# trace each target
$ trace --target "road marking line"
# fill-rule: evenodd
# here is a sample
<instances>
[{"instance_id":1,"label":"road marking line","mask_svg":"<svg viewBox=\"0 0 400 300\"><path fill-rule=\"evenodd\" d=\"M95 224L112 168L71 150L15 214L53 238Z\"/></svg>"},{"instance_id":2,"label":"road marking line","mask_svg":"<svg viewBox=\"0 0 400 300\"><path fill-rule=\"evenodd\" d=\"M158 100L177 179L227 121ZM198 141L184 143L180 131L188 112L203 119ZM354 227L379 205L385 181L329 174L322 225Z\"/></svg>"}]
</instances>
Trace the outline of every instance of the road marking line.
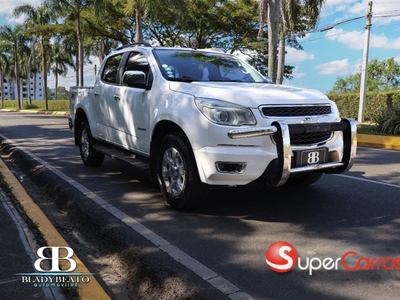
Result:
<instances>
[{"instance_id":1,"label":"road marking line","mask_svg":"<svg viewBox=\"0 0 400 300\"><path fill-rule=\"evenodd\" d=\"M400 185L391 184L391 183L380 182L369 179L356 177L342 174L331 174L333 175L341 177L343 177L356 180L363 181L365 182L378 184L382 185L396 188L400 188Z\"/></svg>"},{"instance_id":2,"label":"road marking line","mask_svg":"<svg viewBox=\"0 0 400 300\"><path fill-rule=\"evenodd\" d=\"M48 163L27 150L23 147L18 145L6 137L0 134L0 136L8 143L12 144L17 148L44 166L58 176L70 184L101 207L116 217L128 226L144 237L160 249L168 254L176 261L185 266L210 284L233 300L239 299L254 300L250 295L242 291L236 286L186 253L164 239L151 230L109 203L99 196L57 169Z\"/></svg>"}]
</instances>

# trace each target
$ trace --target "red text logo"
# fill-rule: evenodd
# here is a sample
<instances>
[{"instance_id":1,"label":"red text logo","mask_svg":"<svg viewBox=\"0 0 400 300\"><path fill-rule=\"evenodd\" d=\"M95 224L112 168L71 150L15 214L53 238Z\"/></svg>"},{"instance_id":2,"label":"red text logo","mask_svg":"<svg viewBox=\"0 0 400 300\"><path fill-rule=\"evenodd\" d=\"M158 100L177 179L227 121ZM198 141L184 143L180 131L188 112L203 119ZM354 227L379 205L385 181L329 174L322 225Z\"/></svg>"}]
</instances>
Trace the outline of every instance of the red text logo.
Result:
<instances>
[{"instance_id":1,"label":"red text logo","mask_svg":"<svg viewBox=\"0 0 400 300\"><path fill-rule=\"evenodd\" d=\"M266 262L271 269L277 272L282 273L290 271L294 267L297 260L297 254L296 249L289 243L284 241L276 242L269 247L266 252Z\"/></svg>"}]
</instances>

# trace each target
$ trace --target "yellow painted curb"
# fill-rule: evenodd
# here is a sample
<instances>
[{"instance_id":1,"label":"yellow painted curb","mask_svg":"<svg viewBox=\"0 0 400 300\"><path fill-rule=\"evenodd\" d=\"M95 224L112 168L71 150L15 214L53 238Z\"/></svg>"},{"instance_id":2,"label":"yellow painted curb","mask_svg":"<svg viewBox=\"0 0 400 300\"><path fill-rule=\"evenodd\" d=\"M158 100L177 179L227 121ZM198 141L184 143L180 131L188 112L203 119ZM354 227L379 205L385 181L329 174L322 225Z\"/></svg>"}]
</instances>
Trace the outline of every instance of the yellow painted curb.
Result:
<instances>
[{"instance_id":1,"label":"yellow painted curb","mask_svg":"<svg viewBox=\"0 0 400 300\"><path fill-rule=\"evenodd\" d=\"M400 136L391 136L377 135L373 135L357 134L357 139L358 145L363 146L378 147L382 148L400 150Z\"/></svg>"},{"instance_id":2,"label":"yellow painted curb","mask_svg":"<svg viewBox=\"0 0 400 300\"><path fill-rule=\"evenodd\" d=\"M20 183L15 177L5 164L1 158L0 160L0 173L4 176L4 180L9 184L13 192L13 194L17 199L21 205L24 211L35 224L43 235L48 244L47 246L62 247L70 247L64 239L58 232L56 229L39 207L27 193ZM94 276L91 276L89 282L80 284L78 290L81 299L94 300L92 299L105 300L111 299L106 293L95 278ZM73 272L90 273L82 261L74 254L73 258L78 266ZM71 265L64 260L60 260L61 269L67 270Z\"/></svg>"},{"instance_id":3,"label":"yellow painted curb","mask_svg":"<svg viewBox=\"0 0 400 300\"><path fill-rule=\"evenodd\" d=\"M66 111L48 111L40 110L22 109L6 109L2 108L4 109L0 109L0 111L7 112L18 112L23 113L40 114L59 115L64 115L68 116L70 112Z\"/></svg>"}]
</instances>

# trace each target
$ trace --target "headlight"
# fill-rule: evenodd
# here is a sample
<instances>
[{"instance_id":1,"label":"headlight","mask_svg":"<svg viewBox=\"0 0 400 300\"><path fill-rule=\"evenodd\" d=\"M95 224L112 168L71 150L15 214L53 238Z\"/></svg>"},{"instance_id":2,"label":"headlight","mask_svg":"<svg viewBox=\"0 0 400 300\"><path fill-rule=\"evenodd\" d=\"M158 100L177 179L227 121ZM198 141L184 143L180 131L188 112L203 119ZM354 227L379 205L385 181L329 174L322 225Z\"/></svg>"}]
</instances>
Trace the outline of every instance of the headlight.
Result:
<instances>
[{"instance_id":1,"label":"headlight","mask_svg":"<svg viewBox=\"0 0 400 300\"><path fill-rule=\"evenodd\" d=\"M341 120L339 111L337 107L336 103L330 100L331 104L330 102L332 109L332 111L335 117L335 120L339 121Z\"/></svg>"},{"instance_id":2,"label":"headlight","mask_svg":"<svg viewBox=\"0 0 400 300\"><path fill-rule=\"evenodd\" d=\"M222 125L238 126L243 125L256 125L256 120L253 114L250 109L245 107L228 102L219 100L204 98L195 98L195 104L205 117L206 117L212 122Z\"/></svg>"}]
</instances>

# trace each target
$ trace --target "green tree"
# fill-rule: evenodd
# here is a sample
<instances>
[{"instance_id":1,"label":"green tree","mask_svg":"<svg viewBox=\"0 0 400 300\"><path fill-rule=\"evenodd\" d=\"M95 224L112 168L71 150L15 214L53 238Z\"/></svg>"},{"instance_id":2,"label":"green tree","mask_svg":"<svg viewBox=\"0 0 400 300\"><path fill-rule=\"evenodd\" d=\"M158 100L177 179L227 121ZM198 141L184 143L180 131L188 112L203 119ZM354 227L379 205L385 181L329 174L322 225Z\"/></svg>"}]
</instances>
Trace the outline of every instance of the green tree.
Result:
<instances>
[{"instance_id":1,"label":"green tree","mask_svg":"<svg viewBox=\"0 0 400 300\"><path fill-rule=\"evenodd\" d=\"M135 42L143 42L143 19L149 8L150 2L149 0L125 0L124 7L124 13L128 16L134 16L135 20Z\"/></svg>"},{"instance_id":2,"label":"green tree","mask_svg":"<svg viewBox=\"0 0 400 300\"><path fill-rule=\"evenodd\" d=\"M20 26L12 27L9 25L4 25L0 27L0 43L4 51L10 55L9 58L13 67L13 75L17 86L16 95L17 93L18 108L21 109L22 108L21 95L21 64L22 58L28 51L27 45L27 41L21 31L22 27Z\"/></svg>"},{"instance_id":3,"label":"green tree","mask_svg":"<svg viewBox=\"0 0 400 300\"><path fill-rule=\"evenodd\" d=\"M259 0L259 23L258 40L262 40L266 19L268 24L268 75L273 82L282 83L286 67L284 63L285 59L285 49L286 43L291 44L296 36L304 36L305 32L315 27L321 10L326 1L324 0ZM296 46L302 48L297 42ZM279 52L278 50L279 43Z\"/></svg>"},{"instance_id":4,"label":"green tree","mask_svg":"<svg viewBox=\"0 0 400 300\"><path fill-rule=\"evenodd\" d=\"M320 12L326 0L281 0L281 18L279 36L279 46L277 66L277 83L282 84L284 75L283 73L285 62L285 52L286 40L287 40L296 35L300 37L304 36L306 31L308 31L314 28L319 18Z\"/></svg>"},{"instance_id":5,"label":"green tree","mask_svg":"<svg viewBox=\"0 0 400 300\"><path fill-rule=\"evenodd\" d=\"M52 46L51 56L50 58L51 62L51 66L50 68L52 72L55 77L55 99L58 99L58 76L66 76L68 72L68 66L73 66L73 60L72 56L66 49L66 45L60 41L56 41Z\"/></svg>"},{"instance_id":6,"label":"green tree","mask_svg":"<svg viewBox=\"0 0 400 300\"><path fill-rule=\"evenodd\" d=\"M80 87L84 85L84 68L83 70L84 62L84 36L82 30L82 24L85 20L84 16L87 11L92 9L96 12L97 16L100 16L100 12L104 6L106 0L47 0L50 6L60 17L75 23L76 36L78 47L77 63L78 67L78 71L77 75Z\"/></svg>"},{"instance_id":7,"label":"green tree","mask_svg":"<svg viewBox=\"0 0 400 300\"><path fill-rule=\"evenodd\" d=\"M368 65L367 80L367 91L382 91L399 90L400 78L400 64L396 62L394 58L388 58L388 59L380 61L376 59L371 60ZM357 72L359 73L352 74L346 77L338 77L335 82L333 87L330 93L350 93L359 92L360 88L361 72Z\"/></svg>"},{"instance_id":8,"label":"green tree","mask_svg":"<svg viewBox=\"0 0 400 300\"><path fill-rule=\"evenodd\" d=\"M257 28L256 24L257 16L257 6L256 2L247 0L238 1L196 0L187 0L177 9L170 5L165 7L157 12L153 19L145 24L145 34L149 40L157 40L160 45L165 46L178 46L196 48L221 48L227 51L233 52L247 43L249 39L257 34Z\"/></svg>"},{"instance_id":9,"label":"green tree","mask_svg":"<svg viewBox=\"0 0 400 300\"><path fill-rule=\"evenodd\" d=\"M278 36L279 30L280 10L280 6L281 0L269 0L268 3L268 62L268 75L274 83L276 81L277 71L277 54Z\"/></svg>"},{"instance_id":10,"label":"green tree","mask_svg":"<svg viewBox=\"0 0 400 300\"><path fill-rule=\"evenodd\" d=\"M69 92L68 91L64 86L58 86L57 91L57 96L58 94L57 98L54 99L59 100L57 99L63 100L68 99Z\"/></svg>"},{"instance_id":11,"label":"green tree","mask_svg":"<svg viewBox=\"0 0 400 300\"><path fill-rule=\"evenodd\" d=\"M8 55L4 52L3 51L4 47L2 46L0 46L1 55L0 56L0 82L1 102L1 106L3 109L4 105L4 98L5 100L4 93L4 83L5 73L9 72L9 64Z\"/></svg>"},{"instance_id":12,"label":"green tree","mask_svg":"<svg viewBox=\"0 0 400 300\"><path fill-rule=\"evenodd\" d=\"M43 76L43 83L44 91L48 90L47 89L47 48L49 48L49 42L50 38L54 33L54 29L51 23L53 19L52 13L49 7L44 4L36 7L29 4L24 4L17 7L13 10L13 14L16 18L22 15L26 15L27 17L23 24L24 24L24 32L26 36L32 35L35 42L37 39L40 46L41 58L42 58L41 69ZM45 109L48 109L48 104L47 93L44 94ZM29 83L29 77L28 80Z\"/></svg>"}]
</instances>

